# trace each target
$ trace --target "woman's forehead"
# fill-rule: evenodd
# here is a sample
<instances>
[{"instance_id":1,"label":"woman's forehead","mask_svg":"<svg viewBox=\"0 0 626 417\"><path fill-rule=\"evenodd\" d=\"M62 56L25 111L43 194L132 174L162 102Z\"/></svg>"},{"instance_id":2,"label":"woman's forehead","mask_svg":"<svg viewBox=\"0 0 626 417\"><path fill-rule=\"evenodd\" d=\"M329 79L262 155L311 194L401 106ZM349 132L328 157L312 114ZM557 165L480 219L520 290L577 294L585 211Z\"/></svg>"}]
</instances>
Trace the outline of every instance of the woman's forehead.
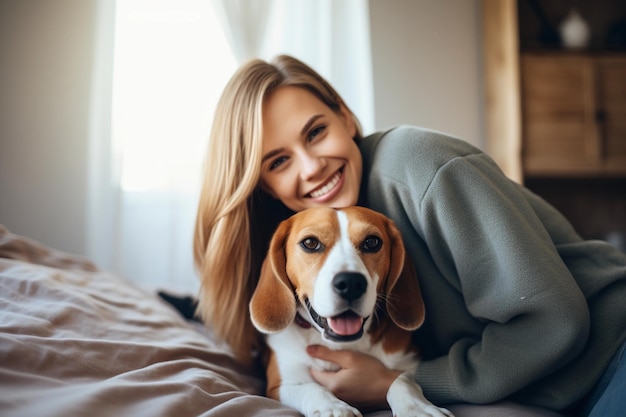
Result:
<instances>
[{"instance_id":1,"label":"woman's forehead","mask_svg":"<svg viewBox=\"0 0 626 417\"><path fill-rule=\"evenodd\" d=\"M295 134L299 136L304 135L314 122L327 116L333 113L331 109L327 106L313 94L307 90L299 87L285 86L276 90L267 100L263 109L263 141L278 141L286 136L293 137Z\"/></svg>"}]
</instances>

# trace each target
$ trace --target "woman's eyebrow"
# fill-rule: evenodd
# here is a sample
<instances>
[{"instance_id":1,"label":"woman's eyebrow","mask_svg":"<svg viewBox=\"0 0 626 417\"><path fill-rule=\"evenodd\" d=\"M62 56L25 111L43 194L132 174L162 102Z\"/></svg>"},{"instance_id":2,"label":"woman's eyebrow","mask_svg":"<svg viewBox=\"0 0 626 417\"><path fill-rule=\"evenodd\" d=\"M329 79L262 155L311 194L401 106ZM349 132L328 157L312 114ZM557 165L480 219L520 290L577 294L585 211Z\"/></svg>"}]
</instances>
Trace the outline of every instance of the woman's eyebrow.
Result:
<instances>
[{"instance_id":1,"label":"woman's eyebrow","mask_svg":"<svg viewBox=\"0 0 626 417\"><path fill-rule=\"evenodd\" d=\"M318 114L314 115L306 122L301 131L301 135L305 135L306 133L310 128L318 119L323 117L325 115L321 114Z\"/></svg>"},{"instance_id":2,"label":"woman's eyebrow","mask_svg":"<svg viewBox=\"0 0 626 417\"><path fill-rule=\"evenodd\" d=\"M279 154L283 151L284 148L280 148L267 152L262 158L262 163L263 163L267 160Z\"/></svg>"}]
</instances>

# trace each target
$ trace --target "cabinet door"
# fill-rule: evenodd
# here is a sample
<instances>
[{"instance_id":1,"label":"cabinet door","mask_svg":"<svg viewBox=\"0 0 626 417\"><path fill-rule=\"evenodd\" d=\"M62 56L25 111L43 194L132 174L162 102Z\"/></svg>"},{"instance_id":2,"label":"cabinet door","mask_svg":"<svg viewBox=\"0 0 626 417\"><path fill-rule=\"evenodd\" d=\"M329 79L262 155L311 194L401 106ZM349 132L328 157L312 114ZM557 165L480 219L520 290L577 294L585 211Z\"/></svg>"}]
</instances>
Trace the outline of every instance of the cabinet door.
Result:
<instances>
[{"instance_id":1,"label":"cabinet door","mask_svg":"<svg viewBox=\"0 0 626 417\"><path fill-rule=\"evenodd\" d=\"M607 173L612 174L626 173L626 57L605 57L599 59L597 65L598 79L598 91L599 105L597 117L601 134L602 148L602 155Z\"/></svg>"},{"instance_id":2,"label":"cabinet door","mask_svg":"<svg viewBox=\"0 0 626 417\"><path fill-rule=\"evenodd\" d=\"M602 169L598 161L602 150L599 145L597 126L595 122L596 97L594 85L594 64L591 57L580 55L546 54L526 54L521 57L523 140L523 162L526 175L575 175L595 173Z\"/></svg>"}]
</instances>

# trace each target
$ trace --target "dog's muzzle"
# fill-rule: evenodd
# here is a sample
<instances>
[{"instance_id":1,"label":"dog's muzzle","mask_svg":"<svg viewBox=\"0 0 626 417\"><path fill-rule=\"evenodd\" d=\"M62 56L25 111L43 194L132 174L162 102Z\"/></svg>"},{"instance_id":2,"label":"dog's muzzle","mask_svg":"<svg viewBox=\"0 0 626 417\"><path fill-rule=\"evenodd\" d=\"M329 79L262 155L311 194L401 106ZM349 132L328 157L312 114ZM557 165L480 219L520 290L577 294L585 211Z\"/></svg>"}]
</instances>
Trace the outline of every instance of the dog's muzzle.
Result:
<instances>
[{"instance_id":1,"label":"dog's muzzle","mask_svg":"<svg viewBox=\"0 0 626 417\"><path fill-rule=\"evenodd\" d=\"M320 316L313 308L309 300L305 298L305 303L310 316L315 323L323 332L323 336L327 339L338 342L347 342L357 340L362 337L364 330L364 325L367 319L355 313L352 309L348 309L340 314L328 318ZM343 299L349 307L364 294L367 288L367 281L362 274L353 272L340 272L332 280L333 291Z\"/></svg>"}]
</instances>

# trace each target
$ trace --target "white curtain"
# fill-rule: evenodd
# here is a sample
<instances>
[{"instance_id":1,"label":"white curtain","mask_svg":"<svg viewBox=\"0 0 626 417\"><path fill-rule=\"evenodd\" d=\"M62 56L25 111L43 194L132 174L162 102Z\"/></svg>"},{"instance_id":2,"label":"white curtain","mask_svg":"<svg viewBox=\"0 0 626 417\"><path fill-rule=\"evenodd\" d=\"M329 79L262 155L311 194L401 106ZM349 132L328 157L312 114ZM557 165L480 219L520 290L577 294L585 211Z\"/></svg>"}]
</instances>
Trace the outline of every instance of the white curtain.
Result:
<instances>
[{"instance_id":1,"label":"white curtain","mask_svg":"<svg viewBox=\"0 0 626 417\"><path fill-rule=\"evenodd\" d=\"M315 68L334 85L360 119L367 133L373 125L373 94L369 42L368 6L366 0L214 0L210 2L203 0L99 0L100 27L98 34L93 87L88 218L88 256L102 267L113 271L144 287L166 289L183 293L195 293L199 287L192 260L192 239L204 151L215 104L226 82L238 64L252 57L270 58L280 53L292 54Z\"/></svg>"},{"instance_id":2,"label":"white curtain","mask_svg":"<svg viewBox=\"0 0 626 417\"><path fill-rule=\"evenodd\" d=\"M374 101L368 0L212 0L219 12L231 45L239 62L243 62L251 58L258 57L268 60L281 53L293 55L310 65L331 82L358 117L366 133L371 132L374 126Z\"/></svg>"},{"instance_id":3,"label":"white curtain","mask_svg":"<svg viewBox=\"0 0 626 417\"><path fill-rule=\"evenodd\" d=\"M97 19L92 80L91 114L88 153L89 164L87 214L87 246L86 251L88 257L104 268L113 269L113 253L116 240L116 223L119 199L119 165L113 155L111 129L114 41L115 1L98 0L96 9Z\"/></svg>"},{"instance_id":4,"label":"white curtain","mask_svg":"<svg viewBox=\"0 0 626 417\"><path fill-rule=\"evenodd\" d=\"M213 4L222 24L235 56L240 63L257 56L262 46L268 19L271 14L272 2L265 0L213 0Z\"/></svg>"},{"instance_id":5,"label":"white curtain","mask_svg":"<svg viewBox=\"0 0 626 417\"><path fill-rule=\"evenodd\" d=\"M195 293L200 285L193 265L192 248L193 228L200 184L200 171L213 111L221 90L236 67L236 62L211 3L205 0L99 0L99 28L97 37L93 79L92 119L87 238L88 244L87 253L98 265L121 275L145 288Z\"/></svg>"}]
</instances>

